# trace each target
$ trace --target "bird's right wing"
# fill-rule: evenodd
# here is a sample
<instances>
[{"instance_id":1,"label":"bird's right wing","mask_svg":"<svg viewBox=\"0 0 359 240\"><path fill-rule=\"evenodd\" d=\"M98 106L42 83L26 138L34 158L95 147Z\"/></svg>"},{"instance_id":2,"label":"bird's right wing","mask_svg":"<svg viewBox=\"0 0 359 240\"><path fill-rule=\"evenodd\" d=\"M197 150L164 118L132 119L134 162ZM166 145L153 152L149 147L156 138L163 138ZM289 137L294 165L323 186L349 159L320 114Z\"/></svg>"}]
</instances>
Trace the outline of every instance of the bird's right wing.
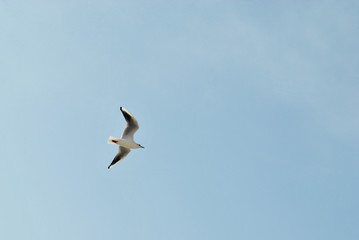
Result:
<instances>
[{"instance_id":1,"label":"bird's right wing","mask_svg":"<svg viewBox=\"0 0 359 240\"><path fill-rule=\"evenodd\" d=\"M131 140L133 141L134 136L135 132L139 129L139 126L137 121L133 115L126 109L122 107L120 109L123 114L124 118L126 119L127 125L122 134L122 137L120 138Z\"/></svg>"}]
</instances>

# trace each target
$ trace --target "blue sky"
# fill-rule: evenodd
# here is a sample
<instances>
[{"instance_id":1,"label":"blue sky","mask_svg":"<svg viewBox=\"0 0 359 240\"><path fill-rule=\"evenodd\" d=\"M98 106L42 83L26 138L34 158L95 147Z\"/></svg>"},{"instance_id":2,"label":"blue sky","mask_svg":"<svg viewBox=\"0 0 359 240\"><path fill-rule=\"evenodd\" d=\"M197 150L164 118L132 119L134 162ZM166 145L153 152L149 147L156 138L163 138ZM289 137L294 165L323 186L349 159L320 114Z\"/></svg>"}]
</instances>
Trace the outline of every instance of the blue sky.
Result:
<instances>
[{"instance_id":1,"label":"blue sky","mask_svg":"<svg viewBox=\"0 0 359 240\"><path fill-rule=\"evenodd\" d=\"M7 239L244 239L252 240L273 239L280 240L295 239L358 239L359 211L358 207L359 77L359 5L357 1L268 1L264 3L256 1L36 1L0 1L0 103L1 115L0 142L0 177L1 197L0 239ZM125 125L119 106L124 106L136 116L140 126L135 138L145 149L134 150L111 170L106 169L117 152L116 146L106 144L109 135L120 136Z\"/></svg>"}]
</instances>

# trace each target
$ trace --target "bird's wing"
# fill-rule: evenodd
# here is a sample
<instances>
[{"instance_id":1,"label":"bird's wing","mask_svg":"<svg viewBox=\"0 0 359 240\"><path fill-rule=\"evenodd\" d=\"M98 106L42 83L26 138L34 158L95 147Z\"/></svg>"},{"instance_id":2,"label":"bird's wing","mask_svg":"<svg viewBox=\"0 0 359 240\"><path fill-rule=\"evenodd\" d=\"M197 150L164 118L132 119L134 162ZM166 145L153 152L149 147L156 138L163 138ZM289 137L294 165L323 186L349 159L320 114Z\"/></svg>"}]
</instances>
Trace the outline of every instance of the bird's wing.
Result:
<instances>
[{"instance_id":1,"label":"bird's wing","mask_svg":"<svg viewBox=\"0 0 359 240\"><path fill-rule=\"evenodd\" d=\"M127 156L131 150L127 148L120 146L119 145L119 150L117 155L116 155L111 163L108 167L108 169L112 167L116 164L121 160Z\"/></svg>"},{"instance_id":2,"label":"bird's wing","mask_svg":"<svg viewBox=\"0 0 359 240\"><path fill-rule=\"evenodd\" d=\"M138 123L134 116L127 110L125 108L121 107L120 109L123 114L123 115L127 122L127 125L122 134L122 136L121 138L133 141L134 135L135 133L138 129L139 128Z\"/></svg>"}]
</instances>

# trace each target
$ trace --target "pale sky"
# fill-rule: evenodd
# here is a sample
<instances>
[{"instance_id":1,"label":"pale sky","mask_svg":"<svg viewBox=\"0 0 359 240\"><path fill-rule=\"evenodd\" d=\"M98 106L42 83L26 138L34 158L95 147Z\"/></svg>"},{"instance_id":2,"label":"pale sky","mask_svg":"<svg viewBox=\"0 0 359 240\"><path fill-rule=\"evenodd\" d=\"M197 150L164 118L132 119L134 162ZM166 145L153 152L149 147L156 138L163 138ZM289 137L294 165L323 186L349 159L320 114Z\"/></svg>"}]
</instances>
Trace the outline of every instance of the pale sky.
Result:
<instances>
[{"instance_id":1,"label":"pale sky","mask_svg":"<svg viewBox=\"0 0 359 240\"><path fill-rule=\"evenodd\" d=\"M359 162L359 67L359 2L352 1L213 1L0 1L0 104L1 114L0 143L0 180L1 198L0 239L54 240L101 239L144 240L208 239L245 240L319 240L359 240ZM120 111L122 105L137 117L140 127L134 139L146 148L135 150L113 168L107 169L117 151L116 146L106 144L110 135L120 137L126 123Z\"/></svg>"}]
</instances>

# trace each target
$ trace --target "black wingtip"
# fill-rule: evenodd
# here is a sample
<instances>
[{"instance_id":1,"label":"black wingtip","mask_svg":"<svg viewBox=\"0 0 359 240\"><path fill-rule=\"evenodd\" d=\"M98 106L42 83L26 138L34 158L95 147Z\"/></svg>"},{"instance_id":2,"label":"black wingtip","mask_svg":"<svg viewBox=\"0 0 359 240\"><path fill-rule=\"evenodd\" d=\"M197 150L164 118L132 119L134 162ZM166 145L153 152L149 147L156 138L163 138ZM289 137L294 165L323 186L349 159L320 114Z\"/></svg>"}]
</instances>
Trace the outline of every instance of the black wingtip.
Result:
<instances>
[{"instance_id":1,"label":"black wingtip","mask_svg":"<svg viewBox=\"0 0 359 240\"><path fill-rule=\"evenodd\" d=\"M132 116L131 115L128 111L124 111L122 107L120 108L123 115L127 122L130 121L131 121Z\"/></svg>"},{"instance_id":2,"label":"black wingtip","mask_svg":"<svg viewBox=\"0 0 359 240\"><path fill-rule=\"evenodd\" d=\"M108 169L110 169L111 165L110 166L109 164Z\"/></svg>"}]
</instances>

